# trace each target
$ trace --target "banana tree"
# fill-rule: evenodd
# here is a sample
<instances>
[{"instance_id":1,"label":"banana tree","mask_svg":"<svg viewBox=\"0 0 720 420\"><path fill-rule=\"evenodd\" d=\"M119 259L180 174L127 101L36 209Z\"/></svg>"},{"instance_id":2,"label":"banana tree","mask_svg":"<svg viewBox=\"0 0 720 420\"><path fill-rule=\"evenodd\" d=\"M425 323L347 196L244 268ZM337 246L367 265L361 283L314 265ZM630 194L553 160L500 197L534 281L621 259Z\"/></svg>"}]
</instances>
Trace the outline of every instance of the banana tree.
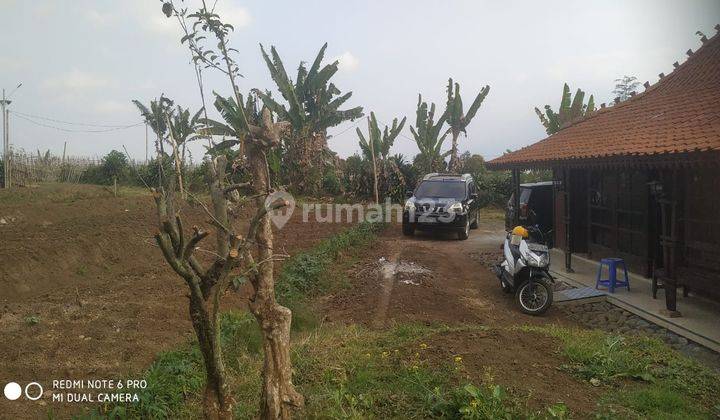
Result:
<instances>
[{"instance_id":1,"label":"banana tree","mask_svg":"<svg viewBox=\"0 0 720 420\"><path fill-rule=\"evenodd\" d=\"M398 123L398 118L394 118L391 127L385 126L381 132L376 118L374 112L371 112L371 116L367 118L368 122L368 136L370 140L367 140L360 129L356 128L359 139L359 144L365 158L370 160L373 153L377 159L387 159L390 149L406 123L406 116Z\"/></svg>"},{"instance_id":2,"label":"banana tree","mask_svg":"<svg viewBox=\"0 0 720 420\"><path fill-rule=\"evenodd\" d=\"M191 117L189 109L184 109L180 106L177 106L169 121L168 128L170 133L179 146L184 146L188 142L202 137L196 133L200 126L201 115L205 112L203 107Z\"/></svg>"},{"instance_id":3,"label":"banana tree","mask_svg":"<svg viewBox=\"0 0 720 420\"><path fill-rule=\"evenodd\" d=\"M580 89L576 91L574 98L571 95L569 86L566 82L563 88L563 92L559 109L557 113L553 111L550 105L544 105L545 113L541 112L536 106L535 111L549 136L557 132L572 121L576 119L584 117L595 110L594 98L591 94L586 105L584 101L585 92Z\"/></svg>"},{"instance_id":4,"label":"banana tree","mask_svg":"<svg viewBox=\"0 0 720 420\"><path fill-rule=\"evenodd\" d=\"M217 154L243 142L246 136L253 131L253 126L260 126L262 118L261 114L258 110L257 98L252 93L248 95L246 101L241 93L238 98L245 102L239 107L234 97L223 97L215 92L215 107L220 114L224 122L219 121L207 118L199 118L198 123L202 124L202 128L197 129L197 135L208 136L221 136L228 139L214 145L210 152Z\"/></svg>"},{"instance_id":5,"label":"banana tree","mask_svg":"<svg viewBox=\"0 0 720 420\"><path fill-rule=\"evenodd\" d=\"M149 108L137 100L132 100L133 104L138 108L145 122L152 130L156 136L155 146L158 156L157 160L158 164L159 182L162 183L164 178L162 166L162 162L165 154L163 144L166 138L168 131L168 120L173 114L172 106L174 104L172 100L161 95L159 99L150 101Z\"/></svg>"},{"instance_id":6,"label":"banana tree","mask_svg":"<svg viewBox=\"0 0 720 420\"><path fill-rule=\"evenodd\" d=\"M457 142L458 144L458 138L461 132L466 134L466 127L470 124L488 93L490 89L489 84L482 88L466 113L463 112L463 106L460 94L460 88L458 83L453 83L452 77L448 80L447 93L448 97L446 105L446 110L447 120L452 137L452 145L450 153L449 171L453 172L459 170L459 160Z\"/></svg>"},{"instance_id":7,"label":"banana tree","mask_svg":"<svg viewBox=\"0 0 720 420\"><path fill-rule=\"evenodd\" d=\"M330 80L338 70L338 61L322 66L327 43L320 50L309 69L302 62L299 66L295 82L291 80L275 47L271 46L269 55L261 44L261 51L272 78L286 103L282 104L274 99L268 91L254 91L262 100L280 119L291 123L292 131L289 137L285 139L284 149L286 153L283 160L284 166L287 170L287 179L297 192L308 193L317 192L323 175L332 155L327 148L327 129L348 120L353 120L363 116L362 106L341 111L340 107L352 96L352 92L342 93Z\"/></svg>"},{"instance_id":8,"label":"banana tree","mask_svg":"<svg viewBox=\"0 0 720 420\"><path fill-rule=\"evenodd\" d=\"M191 118L189 109L184 109L178 105L175 111L170 115L166 115L166 121L170 140L173 150L173 155L180 193L185 198L183 179L183 170L185 159L186 144L187 142L199 137L195 132L199 127L199 119L204 110L202 108L195 114Z\"/></svg>"},{"instance_id":9,"label":"banana tree","mask_svg":"<svg viewBox=\"0 0 720 420\"><path fill-rule=\"evenodd\" d=\"M359 144L363 153L364 157L372 162L373 172L373 181L374 197L377 204L379 201L378 176L379 174L382 181L384 194L387 194L392 187L389 182L391 175L399 172L396 167L393 167L393 162L388 160L388 154L395 140L402 130L406 121L405 116L398 124L398 119L394 118L391 127L385 126L381 132L376 118L374 112L371 112L371 116L367 118L368 122L368 140L359 128L355 128L359 139Z\"/></svg>"},{"instance_id":10,"label":"banana tree","mask_svg":"<svg viewBox=\"0 0 720 420\"><path fill-rule=\"evenodd\" d=\"M168 129L167 122L167 117L172 115L173 111L172 109L173 101L161 95L159 99L150 101L149 108L137 100L132 100L133 104L138 108L144 120L156 135L158 141L165 138ZM156 146L161 147L161 143Z\"/></svg>"},{"instance_id":11,"label":"banana tree","mask_svg":"<svg viewBox=\"0 0 720 420\"><path fill-rule=\"evenodd\" d=\"M444 160L449 152L442 153L441 149L448 132L440 135L443 126L447 119L447 113L443 113L436 123L434 120L436 107L432 102L429 108L427 103L421 100L423 96L419 95L418 99L416 115L416 127L410 126L410 130L412 134L420 152L415 158L414 162L423 172L442 171L446 168Z\"/></svg>"}]
</instances>

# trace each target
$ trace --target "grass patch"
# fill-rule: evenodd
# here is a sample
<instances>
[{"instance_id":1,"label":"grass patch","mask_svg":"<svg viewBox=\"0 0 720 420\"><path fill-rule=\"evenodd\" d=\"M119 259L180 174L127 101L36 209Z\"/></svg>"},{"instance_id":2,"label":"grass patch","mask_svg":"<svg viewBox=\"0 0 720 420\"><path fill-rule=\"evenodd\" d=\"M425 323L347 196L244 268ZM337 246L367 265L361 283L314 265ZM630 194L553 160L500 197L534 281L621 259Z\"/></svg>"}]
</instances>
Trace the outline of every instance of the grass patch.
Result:
<instances>
[{"instance_id":1,"label":"grass patch","mask_svg":"<svg viewBox=\"0 0 720 420\"><path fill-rule=\"evenodd\" d=\"M317 326L317 320L308 304L308 299L326 293L333 288L341 286L337 277L332 275L331 268L338 270L337 264L339 257L354 253L367 246L376 238L378 232L385 228L385 223L375 223L363 222L325 240L309 250L295 255L283 264L276 283L276 295L279 302L293 311L293 331L309 330ZM350 260L346 258L344 262L346 265Z\"/></svg>"},{"instance_id":2,"label":"grass patch","mask_svg":"<svg viewBox=\"0 0 720 420\"><path fill-rule=\"evenodd\" d=\"M581 330L550 325L543 327L523 327L522 329L543 333L560 339L563 345L562 350L570 362L561 368L595 384L604 384L614 388L602 402L605 406L600 412L608 411L627 410L634 416L648 416L652 418L707 418L720 415L720 408L717 404L717 397L720 393L720 376L699 363L682 355L657 339L645 336L622 336L610 334L597 330Z\"/></svg>"},{"instance_id":3,"label":"grass patch","mask_svg":"<svg viewBox=\"0 0 720 420\"><path fill-rule=\"evenodd\" d=\"M528 408L526 399L517 397L488 379L487 383L469 384L460 363L455 357L443 361L425 354L427 347L423 344L436 334L449 331L473 331L485 328L477 326L454 327L401 324L389 330L379 331L355 325L322 327L293 340L294 382L306 398L306 408L296 415L300 418L407 418L530 419L568 418L568 409L562 404L556 404L538 411ZM161 354L144 376L149 386L139 395L142 403L108 406L83 418L201 418L201 395L204 379L201 355L194 343L183 349ZM226 357L230 386L236 401L235 418L257 418L258 402L262 364L262 355L257 346L259 334L257 327L247 313L224 313L221 325L221 341Z\"/></svg>"},{"instance_id":4,"label":"grass patch","mask_svg":"<svg viewBox=\"0 0 720 420\"><path fill-rule=\"evenodd\" d=\"M148 387L139 393L140 402L136 404L115 404L105 405L99 410L86 414L84 418L176 418L201 417L200 395L205 381L203 362L197 343L193 342L181 349L159 354L155 361L142 377L148 381ZM349 250L357 250L370 244L385 224L375 223L361 223L321 242L312 249L295 255L283 265L276 286L276 294L279 301L293 310L293 331L307 330L317 325L315 318L306 300L335 286L327 274L338 257ZM261 335L254 317L248 313L230 312L221 315L220 340L234 395L237 400L236 413L239 417L251 417L256 415L260 384L262 353Z\"/></svg>"},{"instance_id":5,"label":"grass patch","mask_svg":"<svg viewBox=\"0 0 720 420\"><path fill-rule=\"evenodd\" d=\"M505 209L502 207L494 205L489 205L480 209L480 216L481 220L505 220Z\"/></svg>"},{"instance_id":6,"label":"grass patch","mask_svg":"<svg viewBox=\"0 0 720 420\"><path fill-rule=\"evenodd\" d=\"M295 382L306 397L306 409L298 416L310 418L484 418L493 419L500 418L513 419L562 417L568 410L558 405L538 412L528 409L524 401L514 397L503 388L490 383L474 385L468 382L456 358L440 361L427 355L425 342L436 334L450 330L464 330L471 327L430 326L409 324L401 324L389 330L381 331L368 329L357 325L337 326L318 330L293 346Z\"/></svg>"}]
</instances>

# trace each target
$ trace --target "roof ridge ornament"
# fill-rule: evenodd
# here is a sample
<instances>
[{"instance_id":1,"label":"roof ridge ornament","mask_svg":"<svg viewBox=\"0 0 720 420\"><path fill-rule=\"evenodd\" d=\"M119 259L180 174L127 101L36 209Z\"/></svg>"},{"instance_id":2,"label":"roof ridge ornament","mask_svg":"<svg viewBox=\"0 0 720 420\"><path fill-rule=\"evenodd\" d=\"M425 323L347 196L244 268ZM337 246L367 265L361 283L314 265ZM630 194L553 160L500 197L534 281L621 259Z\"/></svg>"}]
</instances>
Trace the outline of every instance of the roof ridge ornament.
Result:
<instances>
[{"instance_id":1,"label":"roof ridge ornament","mask_svg":"<svg viewBox=\"0 0 720 420\"><path fill-rule=\"evenodd\" d=\"M679 61L674 62L673 65L674 69L676 69L680 66L678 62Z\"/></svg>"},{"instance_id":2,"label":"roof ridge ornament","mask_svg":"<svg viewBox=\"0 0 720 420\"><path fill-rule=\"evenodd\" d=\"M700 36L701 43L704 44L708 41L708 39L705 34L701 31L697 30L699 31L696 31L696 35Z\"/></svg>"},{"instance_id":3,"label":"roof ridge ornament","mask_svg":"<svg viewBox=\"0 0 720 420\"><path fill-rule=\"evenodd\" d=\"M650 85L649 81L646 81L643 86L644 86L646 90L647 89L651 86Z\"/></svg>"}]
</instances>

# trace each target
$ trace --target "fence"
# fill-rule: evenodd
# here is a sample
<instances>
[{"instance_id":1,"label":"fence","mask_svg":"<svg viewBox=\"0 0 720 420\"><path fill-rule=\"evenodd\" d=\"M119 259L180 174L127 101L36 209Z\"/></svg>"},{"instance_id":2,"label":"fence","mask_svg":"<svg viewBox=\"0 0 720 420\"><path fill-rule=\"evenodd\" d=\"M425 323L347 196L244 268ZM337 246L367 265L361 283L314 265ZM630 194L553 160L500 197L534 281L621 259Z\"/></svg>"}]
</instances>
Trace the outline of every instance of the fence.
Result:
<instances>
[{"instance_id":1,"label":"fence","mask_svg":"<svg viewBox=\"0 0 720 420\"><path fill-rule=\"evenodd\" d=\"M38 151L34 154L21 149L17 150L10 149L9 153L10 185L15 186L28 186L39 183L51 182L80 183L87 171L102 165L103 161L100 157L61 156L53 155L48 151L43 154ZM128 165L134 168L133 173L144 166L144 162L129 160ZM184 165L184 171L194 171L199 165L187 161ZM4 170L0 170L0 184L4 185ZM4 157L0 155L0 167ZM134 173L129 175L135 177Z\"/></svg>"},{"instance_id":2,"label":"fence","mask_svg":"<svg viewBox=\"0 0 720 420\"><path fill-rule=\"evenodd\" d=\"M62 182L77 183L85 170L91 166L100 164L101 160L97 158L77 157L67 157L53 156L49 152L33 154L20 150L11 150L9 151L10 185L25 186L43 182Z\"/></svg>"}]
</instances>

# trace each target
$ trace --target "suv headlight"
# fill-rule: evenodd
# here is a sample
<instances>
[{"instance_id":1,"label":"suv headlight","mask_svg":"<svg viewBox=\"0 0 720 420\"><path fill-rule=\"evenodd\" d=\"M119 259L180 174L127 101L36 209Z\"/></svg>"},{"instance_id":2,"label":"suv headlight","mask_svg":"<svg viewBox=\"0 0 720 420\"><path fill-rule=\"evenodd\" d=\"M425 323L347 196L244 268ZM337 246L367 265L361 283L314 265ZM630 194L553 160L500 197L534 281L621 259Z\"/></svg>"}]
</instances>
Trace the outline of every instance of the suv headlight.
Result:
<instances>
[{"instance_id":1,"label":"suv headlight","mask_svg":"<svg viewBox=\"0 0 720 420\"><path fill-rule=\"evenodd\" d=\"M456 202L447 208L447 211L450 212L460 213L464 210L461 202Z\"/></svg>"}]
</instances>

